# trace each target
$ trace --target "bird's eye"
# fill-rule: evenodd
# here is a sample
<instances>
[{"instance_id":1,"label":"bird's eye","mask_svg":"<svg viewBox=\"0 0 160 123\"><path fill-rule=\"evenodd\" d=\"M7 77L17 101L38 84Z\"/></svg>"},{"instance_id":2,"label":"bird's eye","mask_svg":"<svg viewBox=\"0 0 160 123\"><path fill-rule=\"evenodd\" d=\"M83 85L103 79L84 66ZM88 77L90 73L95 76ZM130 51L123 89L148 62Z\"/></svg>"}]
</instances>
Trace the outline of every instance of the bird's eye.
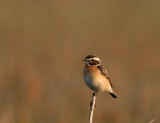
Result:
<instances>
[{"instance_id":1,"label":"bird's eye","mask_svg":"<svg viewBox=\"0 0 160 123\"><path fill-rule=\"evenodd\" d=\"M90 60L93 61L94 61L94 59Z\"/></svg>"}]
</instances>

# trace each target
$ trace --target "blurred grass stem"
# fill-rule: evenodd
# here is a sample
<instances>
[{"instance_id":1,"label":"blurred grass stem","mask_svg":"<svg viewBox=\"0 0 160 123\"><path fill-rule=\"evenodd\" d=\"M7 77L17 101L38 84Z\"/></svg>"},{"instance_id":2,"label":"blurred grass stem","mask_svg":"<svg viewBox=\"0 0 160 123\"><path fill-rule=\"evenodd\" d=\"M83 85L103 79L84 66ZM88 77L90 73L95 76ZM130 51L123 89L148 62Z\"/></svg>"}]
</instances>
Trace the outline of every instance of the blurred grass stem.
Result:
<instances>
[{"instance_id":1,"label":"blurred grass stem","mask_svg":"<svg viewBox=\"0 0 160 123\"><path fill-rule=\"evenodd\" d=\"M94 110L95 103L97 94L97 92L94 92L92 98L91 102L90 103L90 112L89 123L92 123Z\"/></svg>"},{"instance_id":2,"label":"blurred grass stem","mask_svg":"<svg viewBox=\"0 0 160 123\"><path fill-rule=\"evenodd\" d=\"M149 122L149 123L153 123L156 119L156 117Z\"/></svg>"}]
</instances>

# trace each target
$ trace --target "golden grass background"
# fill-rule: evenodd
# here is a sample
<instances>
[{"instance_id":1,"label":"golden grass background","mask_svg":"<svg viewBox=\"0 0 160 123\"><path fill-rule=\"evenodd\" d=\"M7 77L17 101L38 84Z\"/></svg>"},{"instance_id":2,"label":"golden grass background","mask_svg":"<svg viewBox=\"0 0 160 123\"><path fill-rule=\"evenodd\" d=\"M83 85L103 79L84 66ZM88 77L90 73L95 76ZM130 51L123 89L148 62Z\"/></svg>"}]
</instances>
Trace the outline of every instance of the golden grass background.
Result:
<instances>
[{"instance_id":1,"label":"golden grass background","mask_svg":"<svg viewBox=\"0 0 160 123\"><path fill-rule=\"evenodd\" d=\"M87 123L89 118L89 104L92 91L88 89L84 83L82 73L84 64L80 60L88 54L94 54L100 57L103 64L109 72L115 91L118 95L118 99L114 99L108 94L103 93L98 95L93 119L94 123L146 123L157 116L156 122L158 123L160 111L160 50L160 2L156 0L129 1L125 0L120 1L116 0L69 0L53 1L49 0L33 1L30 0L26 1L17 0L13 1L3 0L0 3L0 123Z\"/></svg>"}]
</instances>

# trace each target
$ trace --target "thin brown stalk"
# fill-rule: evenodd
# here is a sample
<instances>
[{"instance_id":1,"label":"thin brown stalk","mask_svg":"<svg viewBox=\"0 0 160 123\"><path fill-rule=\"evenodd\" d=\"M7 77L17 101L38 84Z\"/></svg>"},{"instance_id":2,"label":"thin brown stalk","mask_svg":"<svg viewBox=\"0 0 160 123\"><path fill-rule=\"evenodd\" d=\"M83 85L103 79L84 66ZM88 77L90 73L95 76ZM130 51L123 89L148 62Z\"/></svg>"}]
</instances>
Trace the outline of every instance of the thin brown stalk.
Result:
<instances>
[{"instance_id":1,"label":"thin brown stalk","mask_svg":"<svg viewBox=\"0 0 160 123\"><path fill-rule=\"evenodd\" d=\"M153 123L156 119L156 117L149 122L149 123Z\"/></svg>"},{"instance_id":2,"label":"thin brown stalk","mask_svg":"<svg viewBox=\"0 0 160 123\"><path fill-rule=\"evenodd\" d=\"M97 93L95 92L94 91L91 102L90 103L90 112L89 123L92 123L94 110L95 104Z\"/></svg>"}]
</instances>

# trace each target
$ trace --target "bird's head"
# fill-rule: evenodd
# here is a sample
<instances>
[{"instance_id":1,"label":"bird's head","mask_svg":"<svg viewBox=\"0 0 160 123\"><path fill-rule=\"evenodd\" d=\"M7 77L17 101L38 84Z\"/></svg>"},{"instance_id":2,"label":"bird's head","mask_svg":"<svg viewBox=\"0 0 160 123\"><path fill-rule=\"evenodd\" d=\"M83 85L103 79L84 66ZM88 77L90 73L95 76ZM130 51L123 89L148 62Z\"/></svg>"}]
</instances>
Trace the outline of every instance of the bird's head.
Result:
<instances>
[{"instance_id":1,"label":"bird's head","mask_svg":"<svg viewBox=\"0 0 160 123\"><path fill-rule=\"evenodd\" d=\"M100 61L99 57L98 57L94 55L90 55L86 56L83 60L82 58L82 61L86 62L84 63L90 66L93 65L97 66L101 65L101 61Z\"/></svg>"}]
</instances>

